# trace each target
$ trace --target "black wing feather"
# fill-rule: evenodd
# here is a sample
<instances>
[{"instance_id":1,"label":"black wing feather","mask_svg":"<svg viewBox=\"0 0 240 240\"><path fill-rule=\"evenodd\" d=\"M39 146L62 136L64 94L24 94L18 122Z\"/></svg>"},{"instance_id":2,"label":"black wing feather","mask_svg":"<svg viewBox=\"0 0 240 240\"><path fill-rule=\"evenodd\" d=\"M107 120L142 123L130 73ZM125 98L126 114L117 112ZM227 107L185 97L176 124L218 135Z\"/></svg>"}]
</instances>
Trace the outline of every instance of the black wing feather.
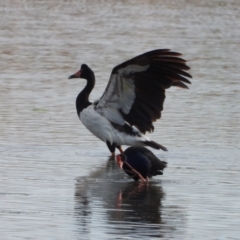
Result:
<instances>
[{"instance_id":1,"label":"black wing feather","mask_svg":"<svg viewBox=\"0 0 240 240\"><path fill-rule=\"evenodd\" d=\"M186 60L180 58L181 54L167 49L157 49L140 55L120 64L112 69L112 76L123 76L133 82L135 89L134 88L135 97L130 110L127 114L122 112L121 107L119 110L122 115L124 120L130 124L136 126L143 134L147 131L152 132L154 128L152 123L161 117L161 112L163 109L163 105L165 98L165 89L175 86L182 88L188 88L185 83L190 84L191 82L187 79L192 77L190 74L185 71L190 69L190 67L186 65ZM107 93L110 85L114 81L110 76L110 81L103 96ZM139 69L134 70L134 66L144 67ZM120 81L120 79L115 77L116 81ZM118 94L116 91L114 94Z\"/></svg>"}]
</instances>

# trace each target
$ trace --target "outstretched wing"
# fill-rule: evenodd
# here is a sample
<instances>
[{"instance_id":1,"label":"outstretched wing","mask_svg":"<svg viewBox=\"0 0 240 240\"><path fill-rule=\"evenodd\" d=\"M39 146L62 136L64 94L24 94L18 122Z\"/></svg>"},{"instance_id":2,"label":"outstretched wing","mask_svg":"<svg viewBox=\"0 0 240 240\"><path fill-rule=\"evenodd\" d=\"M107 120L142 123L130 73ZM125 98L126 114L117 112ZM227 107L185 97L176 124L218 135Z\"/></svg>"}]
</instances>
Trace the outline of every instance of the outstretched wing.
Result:
<instances>
[{"instance_id":1,"label":"outstretched wing","mask_svg":"<svg viewBox=\"0 0 240 240\"><path fill-rule=\"evenodd\" d=\"M185 60L178 57L182 54L166 49L160 49L144 53L113 68L107 88L99 101L95 107L96 111L103 115L112 122L122 125L126 122L137 127L143 134L147 131L152 132L154 128L152 123L161 117L161 113L165 97L165 89L166 89L172 86L177 86L183 88L188 88L185 83L192 83L186 78L191 78L191 75L185 71L190 69L186 64Z\"/></svg>"}]
</instances>

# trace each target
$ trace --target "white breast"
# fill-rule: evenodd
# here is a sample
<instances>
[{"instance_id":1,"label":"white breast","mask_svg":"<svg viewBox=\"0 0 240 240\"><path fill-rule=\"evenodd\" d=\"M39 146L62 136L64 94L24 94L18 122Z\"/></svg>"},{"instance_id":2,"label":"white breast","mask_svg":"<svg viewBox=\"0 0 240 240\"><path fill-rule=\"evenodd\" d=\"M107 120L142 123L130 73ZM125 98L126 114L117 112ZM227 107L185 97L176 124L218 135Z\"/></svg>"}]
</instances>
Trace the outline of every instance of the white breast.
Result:
<instances>
[{"instance_id":1,"label":"white breast","mask_svg":"<svg viewBox=\"0 0 240 240\"><path fill-rule=\"evenodd\" d=\"M107 140L111 142L113 141L112 136L113 135L112 131L112 127L108 120L104 117L94 110L93 105L92 105L88 107L81 112L79 117L81 121L90 132L92 132L92 133L103 141L106 142Z\"/></svg>"}]
</instances>

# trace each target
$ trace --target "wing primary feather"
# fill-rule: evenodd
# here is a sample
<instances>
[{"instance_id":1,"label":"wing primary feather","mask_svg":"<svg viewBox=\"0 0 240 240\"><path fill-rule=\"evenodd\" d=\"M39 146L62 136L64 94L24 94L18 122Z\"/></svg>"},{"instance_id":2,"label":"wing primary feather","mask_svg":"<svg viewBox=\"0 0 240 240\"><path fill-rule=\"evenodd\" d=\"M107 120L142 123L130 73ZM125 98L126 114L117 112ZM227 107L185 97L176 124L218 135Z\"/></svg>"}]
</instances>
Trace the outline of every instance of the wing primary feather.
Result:
<instances>
[{"instance_id":1,"label":"wing primary feather","mask_svg":"<svg viewBox=\"0 0 240 240\"><path fill-rule=\"evenodd\" d=\"M161 62L160 66L165 67L163 66L173 69L189 70L191 68L184 63L168 62Z\"/></svg>"},{"instance_id":2,"label":"wing primary feather","mask_svg":"<svg viewBox=\"0 0 240 240\"><path fill-rule=\"evenodd\" d=\"M186 78L180 75L183 75L187 77L191 77L192 76L179 69L174 69L174 72L172 69L161 67L161 69L159 69L159 74L161 71L161 75L162 74L166 77L170 77L178 80L183 81L190 84L192 83Z\"/></svg>"},{"instance_id":3,"label":"wing primary feather","mask_svg":"<svg viewBox=\"0 0 240 240\"><path fill-rule=\"evenodd\" d=\"M135 79L138 81L135 81L136 90L138 89L137 87L138 83L140 86L141 84L152 85L153 89L158 86L162 89L166 89L170 87L171 87L171 81L167 78L165 76L161 75L161 77L159 77L159 73L149 73L147 72L140 75L140 74L135 77Z\"/></svg>"},{"instance_id":4,"label":"wing primary feather","mask_svg":"<svg viewBox=\"0 0 240 240\"><path fill-rule=\"evenodd\" d=\"M188 86L181 82L175 82L171 85L175 86L186 89L189 89Z\"/></svg>"},{"instance_id":5,"label":"wing primary feather","mask_svg":"<svg viewBox=\"0 0 240 240\"><path fill-rule=\"evenodd\" d=\"M160 77L164 72L166 76L166 74L172 75L174 74L176 76L181 76L179 75L185 76L191 78L193 77L188 73L180 69L174 68L167 66L160 65L156 64L152 64L149 68L150 69L149 72L152 69L154 69L155 72L159 74ZM188 80L186 80L190 82L188 83L192 83Z\"/></svg>"},{"instance_id":6,"label":"wing primary feather","mask_svg":"<svg viewBox=\"0 0 240 240\"><path fill-rule=\"evenodd\" d=\"M152 57L150 61L150 63L159 62L173 62L180 63L184 63L187 61L185 60L177 57L173 57L161 56L162 57L155 56L157 57Z\"/></svg>"}]
</instances>

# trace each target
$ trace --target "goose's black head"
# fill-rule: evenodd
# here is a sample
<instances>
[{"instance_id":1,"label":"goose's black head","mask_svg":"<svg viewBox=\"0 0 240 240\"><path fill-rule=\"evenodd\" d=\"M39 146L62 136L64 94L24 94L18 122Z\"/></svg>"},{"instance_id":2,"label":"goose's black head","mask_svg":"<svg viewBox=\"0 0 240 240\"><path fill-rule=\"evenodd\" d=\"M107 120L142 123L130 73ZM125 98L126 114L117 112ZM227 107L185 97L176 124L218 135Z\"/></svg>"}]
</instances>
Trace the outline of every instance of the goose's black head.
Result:
<instances>
[{"instance_id":1,"label":"goose's black head","mask_svg":"<svg viewBox=\"0 0 240 240\"><path fill-rule=\"evenodd\" d=\"M74 74L68 77L70 78L67 79L77 78L81 78L89 80L87 79L91 78L90 79L94 78L94 74L92 70L85 64L82 64L79 71L78 71Z\"/></svg>"}]
</instances>

